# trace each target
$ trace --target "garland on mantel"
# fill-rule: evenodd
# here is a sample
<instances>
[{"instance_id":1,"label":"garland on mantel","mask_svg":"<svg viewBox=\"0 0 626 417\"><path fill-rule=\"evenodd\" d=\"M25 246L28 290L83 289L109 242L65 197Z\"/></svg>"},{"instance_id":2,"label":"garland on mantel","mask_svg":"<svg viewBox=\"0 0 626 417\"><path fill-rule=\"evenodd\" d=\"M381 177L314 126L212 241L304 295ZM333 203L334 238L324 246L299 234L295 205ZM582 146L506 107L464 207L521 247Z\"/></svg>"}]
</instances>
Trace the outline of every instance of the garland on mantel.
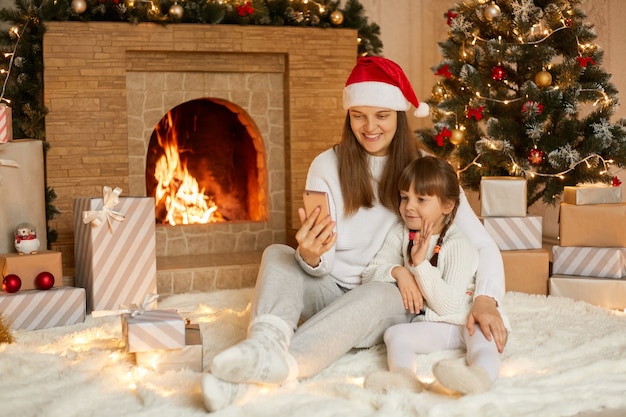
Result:
<instances>
[{"instance_id":1,"label":"garland on mantel","mask_svg":"<svg viewBox=\"0 0 626 417\"><path fill-rule=\"evenodd\" d=\"M13 138L30 138L44 141L44 150L48 145L45 141L45 118L47 111L43 97L43 36L46 30L45 21L106 21L131 23L152 22L166 25L179 23L317 27L322 28L345 28L356 29L358 33L358 55L377 55L381 53L380 28L376 23L369 23L362 6L358 0L346 0L344 8L340 7L340 1L314 0L254 0L248 1L226 0L15 0L15 7L0 9L0 21L8 24L9 31L0 31L0 72L5 78L0 80L3 86L0 101L13 109ZM46 186L47 219L51 220L60 213L51 203L56 197L54 190ZM56 231L48 229L48 242L56 242Z\"/></svg>"}]
</instances>

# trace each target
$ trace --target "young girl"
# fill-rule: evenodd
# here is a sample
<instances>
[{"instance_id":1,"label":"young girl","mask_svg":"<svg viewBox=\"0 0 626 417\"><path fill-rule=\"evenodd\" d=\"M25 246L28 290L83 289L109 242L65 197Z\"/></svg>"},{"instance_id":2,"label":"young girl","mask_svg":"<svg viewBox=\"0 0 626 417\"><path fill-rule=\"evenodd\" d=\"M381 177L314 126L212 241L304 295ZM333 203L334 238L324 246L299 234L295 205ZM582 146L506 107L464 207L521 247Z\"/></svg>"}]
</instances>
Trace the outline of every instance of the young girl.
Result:
<instances>
[{"instance_id":1,"label":"young girl","mask_svg":"<svg viewBox=\"0 0 626 417\"><path fill-rule=\"evenodd\" d=\"M384 338L387 347L389 372L373 373L366 378L365 386L384 392L398 387L418 391L422 388L415 374L417 355L445 349L467 349L467 363L456 360L445 360L434 364L433 373L442 386L462 394L486 392L499 373L499 353L495 341L487 340L480 329L470 335L465 325L471 308L479 259L478 251L453 222L460 200L460 187L455 171L445 160L430 155L414 160L405 170L398 183L400 194L399 212L404 222L391 229L381 249L364 272L364 281L377 281L396 282L401 293L405 308L412 312L424 311L409 323L397 324L386 330Z\"/></svg>"}]
</instances>

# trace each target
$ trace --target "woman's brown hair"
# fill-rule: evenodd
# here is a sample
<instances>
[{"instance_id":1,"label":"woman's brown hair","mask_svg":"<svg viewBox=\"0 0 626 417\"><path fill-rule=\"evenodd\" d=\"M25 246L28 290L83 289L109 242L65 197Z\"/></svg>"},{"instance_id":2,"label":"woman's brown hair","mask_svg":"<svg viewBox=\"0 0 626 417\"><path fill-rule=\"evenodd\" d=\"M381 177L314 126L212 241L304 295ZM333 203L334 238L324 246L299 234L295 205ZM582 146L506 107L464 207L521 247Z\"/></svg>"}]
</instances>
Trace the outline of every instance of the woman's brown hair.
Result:
<instances>
[{"instance_id":1,"label":"woman's brown hair","mask_svg":"<svg viewBox=\"0 0 626 417\"><path fill-rule=\"evenodd\" d=\"M346 114L341 143L335 146L339 161L339 175L345 210L345 215L352 215L361 207L371 208L378 201L393 212L397 212L399 201L399 196L397 187L398 181L403 170L411 161L420 156L420 150L429 152L425 146L412 134L408 124L406 112L397 110L397 125L396 132L389 147L388 158L378 188L378 196L374 191L373 182L368 163L368 154L359 143L350 126L350 113Z\"/></svg>"}]
</instances>

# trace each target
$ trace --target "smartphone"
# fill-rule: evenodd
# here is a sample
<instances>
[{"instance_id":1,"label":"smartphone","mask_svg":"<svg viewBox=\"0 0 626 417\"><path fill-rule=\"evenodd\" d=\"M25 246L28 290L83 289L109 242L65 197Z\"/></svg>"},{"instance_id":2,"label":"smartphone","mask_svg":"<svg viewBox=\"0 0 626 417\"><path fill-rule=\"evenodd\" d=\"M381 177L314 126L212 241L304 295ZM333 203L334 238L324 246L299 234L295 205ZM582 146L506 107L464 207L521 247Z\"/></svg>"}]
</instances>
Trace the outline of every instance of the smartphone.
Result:
<instances>
[{"instance_id":1,"label":"smartphone","mask_svg":"<svg viewBox=\"0 0 626 417\"><path fill-rule=\"evenodd\" d=\"M316 224L318 223L327 216L330 215L330 209L328 196L326 192L317 191L309 190L305 190L303 194L303 199L305 211L308 219L315 207L319 206L321 207L321 211L317 218Z\"/></svg>"}]
</instances>

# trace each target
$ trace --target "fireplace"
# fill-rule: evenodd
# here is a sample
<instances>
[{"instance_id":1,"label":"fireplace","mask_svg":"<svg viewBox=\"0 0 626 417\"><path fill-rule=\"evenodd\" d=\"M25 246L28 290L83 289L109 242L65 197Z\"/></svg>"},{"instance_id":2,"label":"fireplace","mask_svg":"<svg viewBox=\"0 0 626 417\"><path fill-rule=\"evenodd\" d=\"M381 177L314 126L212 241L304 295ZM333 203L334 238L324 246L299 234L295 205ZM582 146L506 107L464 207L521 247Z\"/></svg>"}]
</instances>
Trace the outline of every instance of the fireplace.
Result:
<instances>
[{"instance_id":1,"label":"fireplace","mask_svg":"<svg viewBox=\"0 0 626 417\"><path fill-rule=\"evenodd\" d=\"M157 259L192 256L225 258L239 254L249 260L248 254L261 251L271 243L295 244L293 236L300 224L297 214L309 164L316 155L338 141L345 114L342 108L341 90L357 56L357 34L355 30L287 27L181 24L162 25L146 23L136 24L108 22L48 22L44 38L44 98L49 112L46 117L46 138L50 145L47 155L47 184L58 194L54 204L62 213L49 224L60 236L53 248L63 251L64 272L73 271L73 223L72 202L75 197L100 196L104 185L123 188L122 196L149 196L154 186L148 172L158 159L159 151L154 146L155 128L180 107L204 105L238 122L229 125L245 143L246 150L235 156L232 144L221 143L229 158L234 158L233 166L220 166L214 170L232 175L218 186L202 177L203 185L214 194L221 194L221 188L238 189L217 205L224 205L224 220L207 224L157 225ZM206 153L208 144L184 143L181 155ZM235 173L245 161L245 173Z\"/></svg>"}]
</instances>

